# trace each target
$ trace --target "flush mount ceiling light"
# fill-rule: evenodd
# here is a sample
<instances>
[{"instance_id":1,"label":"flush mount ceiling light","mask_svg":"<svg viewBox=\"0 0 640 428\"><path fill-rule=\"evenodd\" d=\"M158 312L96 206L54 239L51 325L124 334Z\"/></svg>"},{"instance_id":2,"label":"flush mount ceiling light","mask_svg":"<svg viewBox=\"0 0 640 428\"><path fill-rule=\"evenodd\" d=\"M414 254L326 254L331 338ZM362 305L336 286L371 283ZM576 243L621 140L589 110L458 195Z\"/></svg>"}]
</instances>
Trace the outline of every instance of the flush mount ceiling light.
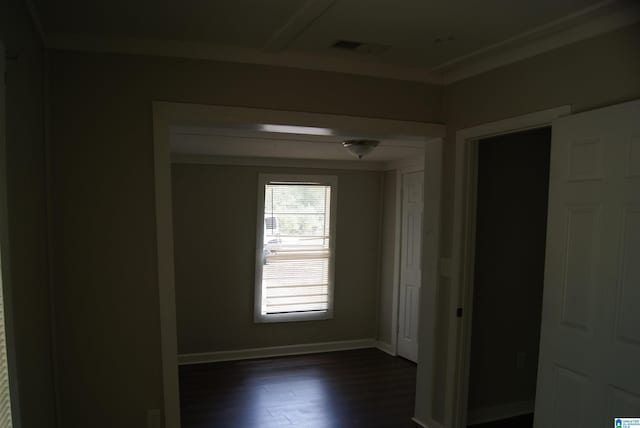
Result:
<instances>
[{"instance_id":1,"label":"flush mount ceiling light","mask_svg":"<svg viewBox=\"0 0 640 428\"><path fill-rule=\"evenodd\" d=\"M343 147L344 147L351 153L359 159L362 159L362 157L372 152L375 147L380 143L376 140L362 139L354 139L352 140L347 140L342 142Z\"/></svg>"}]
</instances>

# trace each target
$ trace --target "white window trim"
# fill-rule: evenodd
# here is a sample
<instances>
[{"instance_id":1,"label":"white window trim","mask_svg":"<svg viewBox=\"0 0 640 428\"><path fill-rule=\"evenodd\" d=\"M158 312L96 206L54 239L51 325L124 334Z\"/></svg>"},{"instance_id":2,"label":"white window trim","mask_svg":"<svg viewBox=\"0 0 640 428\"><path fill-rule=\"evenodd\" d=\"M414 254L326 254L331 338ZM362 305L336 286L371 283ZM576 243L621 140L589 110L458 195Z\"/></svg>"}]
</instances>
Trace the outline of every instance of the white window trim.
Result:
<instances>
[{"instance_id":1,"label":"white window trim","mask_svg":"<svg viewBox=\"0 0 640 428\"><path fill-rule=\"evenodd\" d=\"M268 174L259 174L256 235L255 264L254 322L259 323L286 322L317 320L333 319L335 266L336 230L338 180L337 176L327 175ZM331 186L330 207L330 232L329 249L330 253L328 287L328 306L327 311L317 312L306 312L275 314L262 314L262 285L264 226L264 208L265 196L264 191L266 183L277 182L307 182Z\"/></svg>"}]
</instances>

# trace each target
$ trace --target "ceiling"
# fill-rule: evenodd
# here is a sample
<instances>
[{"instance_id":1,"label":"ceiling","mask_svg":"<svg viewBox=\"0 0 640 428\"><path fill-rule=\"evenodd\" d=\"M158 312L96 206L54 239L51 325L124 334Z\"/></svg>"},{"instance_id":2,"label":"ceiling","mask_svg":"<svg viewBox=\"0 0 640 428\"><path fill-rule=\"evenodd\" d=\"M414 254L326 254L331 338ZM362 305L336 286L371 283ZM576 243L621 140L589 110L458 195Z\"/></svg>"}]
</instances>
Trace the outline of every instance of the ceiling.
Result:
<instances>
[{"instance_id":1,"label":"ceiling","mask_svg":"<svg viewBox=\"0 0 640 428\"><path fill-rule=\"evenodd\" d=\"M472 56L484 53L515 40L530 40L533 35L550 33L617 5L635 3L628 0L458 0L155 0L29 0L34 3L46 39L56 48L71 48L82 38L97 40L144 40L148 42L196 43L200 46L208 46L254 53L257 62L273 62L293 66L301 62L301 56L341 62L346 70L359 70L344 64L355 64L384 67L394 66L434 72ZM352 51L331 47L338 39L365 43L364 49Z\"/></svg>"},{"instance_id":2,"label":"ceiling","mask_svg":"<svg viewBox=\"0 0 640 428\"><path fill-rule=\"evenodd\" d=\"M594 28L602 32L640 20L640 3L636 0L457 0L92 0L25 0L30 3L46 44L51 48L168 55L204 57L214 59L271 64L440 83L444 83L486 70L489 56L506 58L505 49L529 47L529 55L540 53L540 49L531 49L531 43L536 42L547 50L559 45L548 41L563 31L573 34L562 43L576 42L576 34L583 38L594 34ZM346 161L355 159L339 144L344 139L363 136L312 135L266 132L254 129L219 128L174 128L171 139L172 152L177 155L207 155L217 157L241 157ZM422 156L424 142L394 137L382 139L380 145L360 163L388 163ZM484 65L471 71L455 71L456 64L464 64L471 58ZM332 45L339 41L363 43L354 50L338 49ZM597 17L606 23L593 25Z\"/></svg>"},{"instance_id":3,"label":"ceiling","mask_svg":"<svg viewBox=\"0 0 640 428\"><path fill-rule=\"evenodd\" d=\"M342 147L341 141L353 138L359 138L363 136L337 135L333 132L329 135L314 135L291 132L268 132L259 130L223 127L173 127L170 140L172 155L202 155L218 157L243 157L281 159L305 159L335 161L356 161L355 157ZM358 162L363 164L370 163L388 163L423 157L425 140L407 137L377 138L381 142L373 151Z\"/></svg>"}]
</instances>

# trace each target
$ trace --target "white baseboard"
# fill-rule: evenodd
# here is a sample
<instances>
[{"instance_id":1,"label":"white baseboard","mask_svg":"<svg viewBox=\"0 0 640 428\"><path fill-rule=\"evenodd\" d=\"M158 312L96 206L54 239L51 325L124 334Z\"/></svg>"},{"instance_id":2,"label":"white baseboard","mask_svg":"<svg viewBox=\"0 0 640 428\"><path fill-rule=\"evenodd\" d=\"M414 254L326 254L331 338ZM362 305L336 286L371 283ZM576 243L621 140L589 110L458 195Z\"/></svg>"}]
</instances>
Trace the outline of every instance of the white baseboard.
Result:
<instances>
[{"instance_id":1,"label":"white baseboard","mask_svg":"<svg viewBox=\"0 0 640 428\"><path fill-rule=\"evenodd\" d=\"M534 412L534 400L526 401L510 403L502 405L473 409L469 409L468 418L468 425L474 425L528 414Z\"/></svg>"},{"instance_id":2,"label":"white baseboard","mask_svg":"<svg viewBox=\"0 0 640 428\"><path fill-rule=\"evenodd\" d=\"M426 428L430 428L429 426L424 423L420 421L414 417L412 417L412 421L422 427Z\"/></svg>"},{"instance_id":3,"label":"white baseboard","mask_svg":"<svg viewBox=\"0 0 640 428\"><path fill-rule=\"evenodd\" d=\"M428 424L419 420L415 417L412 417L412 421L418 425L424 428L442 428L442 425L439 424L435 422L430 422L432 423Z\"/></svg>"},{"instance_id":4,"label":"white baseboard","mask_svg":"<svg viewBox=\"0 0 640 428\"><path fill-rule=\"evenodd\" d=\"M376 341L376 348L392 356L397 356L397 354L394 350L393 346L391 344L384 342L380 341Z\"/></svg>"},{"instance_id":5,"label":"white baseboard","mask_svg":"<svg viewBox=\"0 0 640 428\"><path fill-rule=\"evenodd\" d=\"M183 365L237 360L293 355L349 350L367 348L378 348L378 342L374 339L358 339L352 340L292 345L258 348L253 348L236 350L201 353L181 354L178 357L178 364Z\"/></svg>"}]
</instances>

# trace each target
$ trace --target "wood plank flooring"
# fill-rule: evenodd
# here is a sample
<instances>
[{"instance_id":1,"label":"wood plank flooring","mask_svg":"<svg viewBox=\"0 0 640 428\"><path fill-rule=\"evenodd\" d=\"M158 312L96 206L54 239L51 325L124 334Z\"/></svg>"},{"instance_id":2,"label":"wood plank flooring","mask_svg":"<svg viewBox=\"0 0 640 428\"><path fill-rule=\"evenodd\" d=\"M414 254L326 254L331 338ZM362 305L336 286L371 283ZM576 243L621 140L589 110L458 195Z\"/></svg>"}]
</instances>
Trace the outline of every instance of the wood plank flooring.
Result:
<instances>
[{"instance_id":1,"label":"wood plank flooring","mask_svg":"<svg viewBox=\"0 0 640 428\"><path fill-rule=\"evenodd\" d=\"M469 428L533 428L533 414L528 414L526 415L520 416L501 420L482 424L470 425Z\"/></svg>"},{"instance_id":2,"label":"wood plank flooring","mask_svg":"<svg viewBox=\"0 0 640 428\"><path fill-rule=\"evenodd\" d=\"M350 351L181 366L179 370L182 420L182 428L352 428L418 428L411 420L414 408L416 365L401 358L392 357L375 348Z\"/></svg>"}]
</instances>

